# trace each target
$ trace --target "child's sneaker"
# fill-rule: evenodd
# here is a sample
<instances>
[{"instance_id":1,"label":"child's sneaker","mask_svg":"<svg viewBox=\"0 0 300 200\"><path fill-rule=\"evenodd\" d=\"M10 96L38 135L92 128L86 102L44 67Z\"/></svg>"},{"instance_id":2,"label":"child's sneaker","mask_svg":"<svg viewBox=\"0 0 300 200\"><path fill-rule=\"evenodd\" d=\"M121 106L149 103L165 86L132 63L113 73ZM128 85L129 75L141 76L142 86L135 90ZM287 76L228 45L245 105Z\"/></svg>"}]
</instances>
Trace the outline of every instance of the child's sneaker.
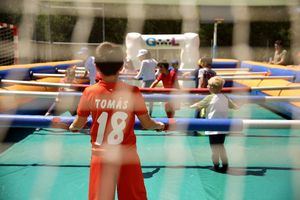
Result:
<instances>
[{"instance_id":1,"label":"child's sneaker","mask_svg":"<svg viewBox=\"0 0 300 200\"><path fill-rule=\"evenodd\" d=\"M215 171L219 172L220 170L219 164L214 164L213 169Z\"/></svg>"},{"instance_id":2,"label":"child's sneaker","mask_svg":"<svg viewBox=\"0 0 300 200\"><path fill-rule=\"evenodd\" d=\"M228 169L228 164L223 164L221 168L220 169L221 172L223 173L227 173Z\"/></svg>"}]
</instances>

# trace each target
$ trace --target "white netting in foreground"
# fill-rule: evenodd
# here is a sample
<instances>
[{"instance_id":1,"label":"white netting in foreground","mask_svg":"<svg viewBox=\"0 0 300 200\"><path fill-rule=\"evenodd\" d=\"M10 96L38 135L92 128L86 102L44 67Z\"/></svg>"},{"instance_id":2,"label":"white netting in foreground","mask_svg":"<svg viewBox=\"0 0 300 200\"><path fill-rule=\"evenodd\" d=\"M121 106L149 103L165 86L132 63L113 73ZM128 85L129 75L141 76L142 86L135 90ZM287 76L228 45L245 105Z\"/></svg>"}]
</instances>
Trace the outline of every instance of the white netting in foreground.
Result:
<instances>
[{"instance_id":1,"label":"white netting in foreground","mask_svg":"<svg viewBox=\"0 0 300 200\"><path fill-rule=\"evenodd\" d=\"M7 65L16 64L17 60L17 28L16 26L0 22L0 66Z\"/></svg>"}]
</instances>

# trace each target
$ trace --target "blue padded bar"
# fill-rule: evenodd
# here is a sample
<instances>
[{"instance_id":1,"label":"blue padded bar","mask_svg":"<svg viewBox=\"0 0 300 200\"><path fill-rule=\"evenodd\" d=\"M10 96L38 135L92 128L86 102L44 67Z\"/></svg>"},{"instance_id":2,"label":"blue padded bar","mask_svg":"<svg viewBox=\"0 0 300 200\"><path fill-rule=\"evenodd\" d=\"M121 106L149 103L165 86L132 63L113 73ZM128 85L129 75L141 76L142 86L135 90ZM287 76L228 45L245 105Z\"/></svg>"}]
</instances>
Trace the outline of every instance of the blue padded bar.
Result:
<instances>
[{"instance_id":1,"label":"blue padded bar","mask_svg":"<svg viewBox=\"0 0 300 200\"><path fill-rule=\"evenodd\" d=\"M157 118L154 120L162 122L168 126L170 130L183 131L193 131L197 130L199 131L203 130L210 131L231 131L229 130L239 131L243 130L243 121L238 119L230 120L232 119L199 119L181 118L175 119L161 118ZM0 127L14 127L37 128L59 128L61 124L69 125L74 121L74 117L47 116L35 115L37 116L29 115L14 115L0 114ZM137 119L134 127L139 130L142 129L141 123ZM91 120L89 117L87 126L91 126Z\"/></svg>"}]
</instances>

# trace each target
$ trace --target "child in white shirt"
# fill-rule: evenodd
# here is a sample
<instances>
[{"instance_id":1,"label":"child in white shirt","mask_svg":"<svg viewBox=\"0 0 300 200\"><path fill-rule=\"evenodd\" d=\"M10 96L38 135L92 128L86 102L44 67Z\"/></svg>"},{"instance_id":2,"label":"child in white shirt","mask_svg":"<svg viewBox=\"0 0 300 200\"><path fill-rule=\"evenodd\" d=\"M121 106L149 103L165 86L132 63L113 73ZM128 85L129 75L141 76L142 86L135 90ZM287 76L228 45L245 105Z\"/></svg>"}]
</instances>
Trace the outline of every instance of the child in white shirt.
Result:
<instances>
[{"instance_id":1,"label":"child in white shirt","mask_svg":"<svg viewBox=\"0 0 300 200\"><path fill-rule=\"evenodd\" d=\"M221 93L221 91L225 82L220 76L216 76L208 79L208 88L211 94L207 96L202 100L190 106L192 108L196 108L200 109L202 108L206 108L206 119L213 119L217 118L224 119L228 118L229 108L238 109L237 105L225 95ZM226 172L228 168L228 160L226 150L224 145L225 139L227 132L217 131L205 131L205 135L209 135L209 140L212 152L212 159L214 166L214 170L224 172ZM222 167L220 167L220 159L222 162Z\"/></svg>"},{"instance_id":2,"label":"child in white shirt","mask_svg":"<svg viewBox=\"0 0 300 200\"><path fill-rule=\"evenodd\" d=\"M155 70L158 62L155 59L151 58L151 55L149 51L145 49L140 49L137 56L140 59L141 63L141 67L138 73L135 77L137 79L143 78L142 79L143 82L142 87L145 88L149 88L156 78L155 74Z\"/></svg>"}]
</instances>

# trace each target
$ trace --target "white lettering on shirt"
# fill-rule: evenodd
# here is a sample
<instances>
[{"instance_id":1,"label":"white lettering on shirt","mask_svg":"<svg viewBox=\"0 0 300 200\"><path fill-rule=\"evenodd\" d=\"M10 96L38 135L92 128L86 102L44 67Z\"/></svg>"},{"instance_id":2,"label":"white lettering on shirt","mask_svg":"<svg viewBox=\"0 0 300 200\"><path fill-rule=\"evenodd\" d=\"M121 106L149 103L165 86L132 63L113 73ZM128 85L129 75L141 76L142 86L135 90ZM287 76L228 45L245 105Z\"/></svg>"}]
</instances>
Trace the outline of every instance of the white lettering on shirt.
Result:
<instances>
[{"instance_id":1,"label":"white lettering on shirt","mask_svg":"<svg viewBox=\"0 0 300 200\"><path fill-rule=\"evenodd\" d=\"M126 110L128 107L128 100L124 100L121 98L117 99L119 100L111 99L95 99L95 105L97 109L119 109Z\"/></svg>"}]
</instances>

